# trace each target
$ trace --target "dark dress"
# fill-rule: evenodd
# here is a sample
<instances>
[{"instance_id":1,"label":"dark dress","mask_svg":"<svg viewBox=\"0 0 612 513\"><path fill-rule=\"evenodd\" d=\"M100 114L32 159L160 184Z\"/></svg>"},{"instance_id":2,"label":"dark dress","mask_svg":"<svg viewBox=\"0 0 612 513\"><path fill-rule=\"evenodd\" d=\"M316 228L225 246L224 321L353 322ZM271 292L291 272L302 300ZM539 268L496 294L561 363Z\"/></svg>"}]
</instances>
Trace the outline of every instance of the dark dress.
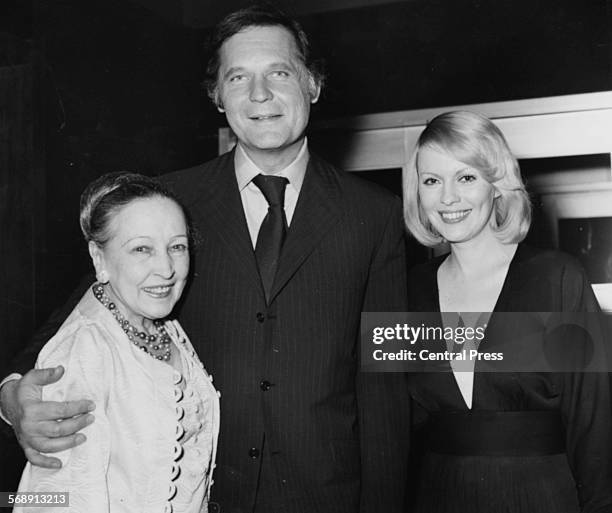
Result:
<instances>
[{"instance_id":1,"label":"dark dress","mask_svg":"<svg viewBox=\"0 0 612 513\"><path fill-rule=\"evenodd\" d=\"M565 453L537 455L489 455L451 454L425 448L420 456L414 511L431 513L468 512L612 512L611 445L612 429L609 379L606 373L561 373L479 372L476 363L471 414L451 372L414 373L410 378L417 451L421 444L433 419L448 414L471 415L492 412L560 412L561 447L565 441ZM571 257L555 251L541 251L519 244L493 312L543 312L598 311L599 307L582 269ZM439 257L413 269L410 278L410 311L439 312L437 270L446 257ZM445 420L444 429L453 430L452 422Z\"/></svg>"}]
</instances>

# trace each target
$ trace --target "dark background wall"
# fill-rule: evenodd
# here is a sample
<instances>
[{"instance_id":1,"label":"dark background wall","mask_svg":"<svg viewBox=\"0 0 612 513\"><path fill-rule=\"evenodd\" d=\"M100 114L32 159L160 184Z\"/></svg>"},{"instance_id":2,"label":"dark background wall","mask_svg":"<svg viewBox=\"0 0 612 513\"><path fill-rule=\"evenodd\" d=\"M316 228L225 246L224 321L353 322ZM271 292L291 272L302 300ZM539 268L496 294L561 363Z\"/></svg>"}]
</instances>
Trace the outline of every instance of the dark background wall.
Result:
<instances>
[{"instance_id":1,"label":"dark background wall","mask_svg":"<svg viewBox=\"0 0 612 513\"><path fill-rule=\"evenodd\" d=\"M422 0L309 16L304 21L328 61L331 74L325 111L331 115L341 115L547 96L609 89L611 79L610 6L609 1L545 0Z\"/></svg>"},{"instance_id":2,"label":"dark background wall","mask_svg":"<svg viewBox=\"0 0 612 513\"><path fill-rule=\"evenodd\" d=\"M106 171L134 170L154 175L199 163L217 155L217 128L225 123L202 92L200 84L207 53L203 44L216 18L197 24L186 23L185 9L196 4L184 1L180 12L167 2L140 0L138 4L123 0L3 0L0 9L0 153L0 262L4 293L0 297L0 361L3 376L10 368L9 359L53 308L63 302L89 264L78 228L78 198L86 183ZM317 2L317 13L308 10L309 1L282 1L282 5L297 13L312 38L315 52L325 57L329 79L323 96L313 115L316 120L367 113L607 90L612 89L612 20L610 0L406 0L345 9L349 2ZM16 484L14 471L1 489L11 490ZM215 14L242 2L236 0L215 8ZM205 20L207 11L200 10L192 19Z\"/></svg>"}]
</instances>

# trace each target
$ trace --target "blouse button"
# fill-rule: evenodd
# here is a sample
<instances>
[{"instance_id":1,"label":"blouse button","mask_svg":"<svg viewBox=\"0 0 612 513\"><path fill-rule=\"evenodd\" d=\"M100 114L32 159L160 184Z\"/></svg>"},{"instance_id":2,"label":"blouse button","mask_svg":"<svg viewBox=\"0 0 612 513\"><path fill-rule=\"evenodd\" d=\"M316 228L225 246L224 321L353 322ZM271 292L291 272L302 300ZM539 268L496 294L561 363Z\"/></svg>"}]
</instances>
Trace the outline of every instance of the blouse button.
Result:
<instances>
[{"instance_id":1,"label":"blouse button","mask_svg":"<svg viewBox=\"0 0 612 513\"><path fill-rule=\"evenodd\" d=\"M176 402L180 401L183 397L183 392L180 388L176 387L174 390L174 397Z\"/></svg>"},{"instance_id":2,"label":"blouse button","mask_svg":"<svg viewBox=\"0 0 612 513\"><path fill-rule=\"evenodd\" d=\"M169 485L168 496L168 500L172 500L176 494L177 490L176 484L172 483Z\"/></svg>"},{"instance_id":3,"label":"blouse button","mask_svg":"<svg viewBox=\"0 0 612 513\"><path fill-rule=\"evenodd\" d=\"M182 374L176 371L174 373L174 383L175 385L179 384L182 380L183 378Z\"/></svg>"},{"instance_id":4,"label":"blouse button","mask_svg":"<svg viewBox=\"0 0 612 513\"><path fill-rule=\"evenodd\" d=\"M194 411L196 414L199 413L200 410L199 405L197 405L194 407Z\"/></svg>"},{"instance_id":5,"label":"blouse button","mask_svg":"<svg viewBox=\"0 0 612 513\"><path fill-rule=\"evenodd\" d=\"M176 443L173 448L173 460L176 461L182 456L183 452L183 448L181 444L177 443Z\"/></svg>"},{"instance_id":6,"label":"blouse button","mask_svg":"<svg viewBox=\"0 0 612 513\"><path fill-rule=\"evenodd\" d=\"M188 396L191 397L193 397L194 393L193 389L191 387L188 392Z\"/></svg>"},{"instance_id":7,"label":"blouse button","mask_svg":"<svg viewBox=\"0 0 612 513\"><path fill-rule=\"evenodd\" d=\"M167 503L164 508L164 513L172 513L173 511L173 507L171 503Z\"/></svg>"},{"instance_id":8,"label":"blouse button","mask_svg":"<svg viewBox=\"0 0 612 513\"><path fill-rule=\"evenodd\" d=\"M175 463L172 466L171 480L175 480L178 476L180 471L180 466Z\"/></svg>"},{"instance_id":9,"label":"blouse button","mask_svg":"<svg viewBox=\"0 0 612 513\"><path fill-rule=\"evenodd\" d=\"M185 431L183 427L179 422L176 426L176 440L178 440L184 435Z\"/></svg>"},{"instance_id":10,"label":"blouse button","mask_svg":"<svg viewBox=\"0 0 612 513\"><path fill-rule=\"evenodd\" d=\"M177 420L181 420L184 416L184 410L181 406L177 406L175 410Z\"/></svg>"},{"instance_id":11,"label":"blouse button","mask_svg":"<svg viewBox=\"0 0 612 513\"><path fill-rule=\"evenodd\" d=\"M217 391L217 394L220 399L221 397L221 392L219 391Z\"/></svg>"},{"instance_id":12,"label":"blouse button","mask_svg":"<svg viewBox=\"0 0 612 513\"><path fill-rule=\"evenodd\" d=\"M203 423L202 422L198 422L198 428L200 431L203 427Z\"/></svg>"}]
</instances>

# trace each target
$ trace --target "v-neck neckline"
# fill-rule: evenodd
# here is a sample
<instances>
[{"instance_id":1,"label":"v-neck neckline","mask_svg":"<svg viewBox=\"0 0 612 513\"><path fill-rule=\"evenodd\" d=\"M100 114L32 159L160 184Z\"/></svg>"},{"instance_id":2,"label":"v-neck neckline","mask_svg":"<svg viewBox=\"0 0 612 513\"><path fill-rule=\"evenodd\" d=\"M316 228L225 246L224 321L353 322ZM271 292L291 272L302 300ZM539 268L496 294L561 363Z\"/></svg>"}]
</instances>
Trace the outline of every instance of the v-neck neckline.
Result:
<instances>
[{"instance_id":1,"label":"v-neck neckline","mask_svg":"<svg viewBox=\"0 0 612 513\"><path fill-rule=\"evenodd\" d=\"M494 318L493 313L503 311L508 303L512 286L516 283L516 273L521 261L524 258L525 246L519 243L511 259L501 288L493 308L489 317L489 325ZM469 406L465 398L454 371L449 362L449 370L452 374L451 378L461 403L466 411L474 411L476 403L476 363L472 371L471 406ZM433 288L433 298L436 311L442 314L438 281L438 272L441 265L450 255L450 253L443 258L441 257L434 267L433 272L433 281L435 286ZM487 340L486 333L484 339L480 342L479 349L485 344ZM440 316L440 321L442 324L442 319Z\"/></svg>"},{"instance_id":2,"label":"v-neck neckline","mask_svg":"<svg viewBox=\"0 0 612 513\"><path fill-rule=\"evenodd\" d=\"M512 278L519 263L523 255L522 255L524 246L519 243L511 259L501 288L491 313L502 311L500 307L507 303L507 299L511 285L514 282ZM441 266L447 259L450 255L450 253L443 258L441 258L439 263L435 266L434 273L434 281L435 285L434 290L434 303L437 311L443 313L440 304L440 292L438 280L438 272Z\"/></svg>"}]
</instances>

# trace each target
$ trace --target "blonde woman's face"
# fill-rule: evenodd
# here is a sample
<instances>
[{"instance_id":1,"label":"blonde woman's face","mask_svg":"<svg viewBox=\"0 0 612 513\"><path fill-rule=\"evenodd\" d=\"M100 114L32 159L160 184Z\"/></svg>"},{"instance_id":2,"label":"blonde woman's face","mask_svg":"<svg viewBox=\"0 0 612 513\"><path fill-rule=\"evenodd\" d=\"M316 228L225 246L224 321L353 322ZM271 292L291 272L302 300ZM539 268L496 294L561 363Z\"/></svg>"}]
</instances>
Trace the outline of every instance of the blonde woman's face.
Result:
<instances>
[{"instance_id":1,"label":"blonde woman's face","mask_svg":"<svg viewBox=\"0 0 612 513\"><path fill-rule=\"evenodd\" d=\"M491 220L494 215L494 201L497 191L484 177L480 171L439 151L426 147L419 149L417 158L418 182L418 194L422 209L431 224L443 238L452 243L459 243L469 241L491 230Z\"/></svg>"}]
</instances>

